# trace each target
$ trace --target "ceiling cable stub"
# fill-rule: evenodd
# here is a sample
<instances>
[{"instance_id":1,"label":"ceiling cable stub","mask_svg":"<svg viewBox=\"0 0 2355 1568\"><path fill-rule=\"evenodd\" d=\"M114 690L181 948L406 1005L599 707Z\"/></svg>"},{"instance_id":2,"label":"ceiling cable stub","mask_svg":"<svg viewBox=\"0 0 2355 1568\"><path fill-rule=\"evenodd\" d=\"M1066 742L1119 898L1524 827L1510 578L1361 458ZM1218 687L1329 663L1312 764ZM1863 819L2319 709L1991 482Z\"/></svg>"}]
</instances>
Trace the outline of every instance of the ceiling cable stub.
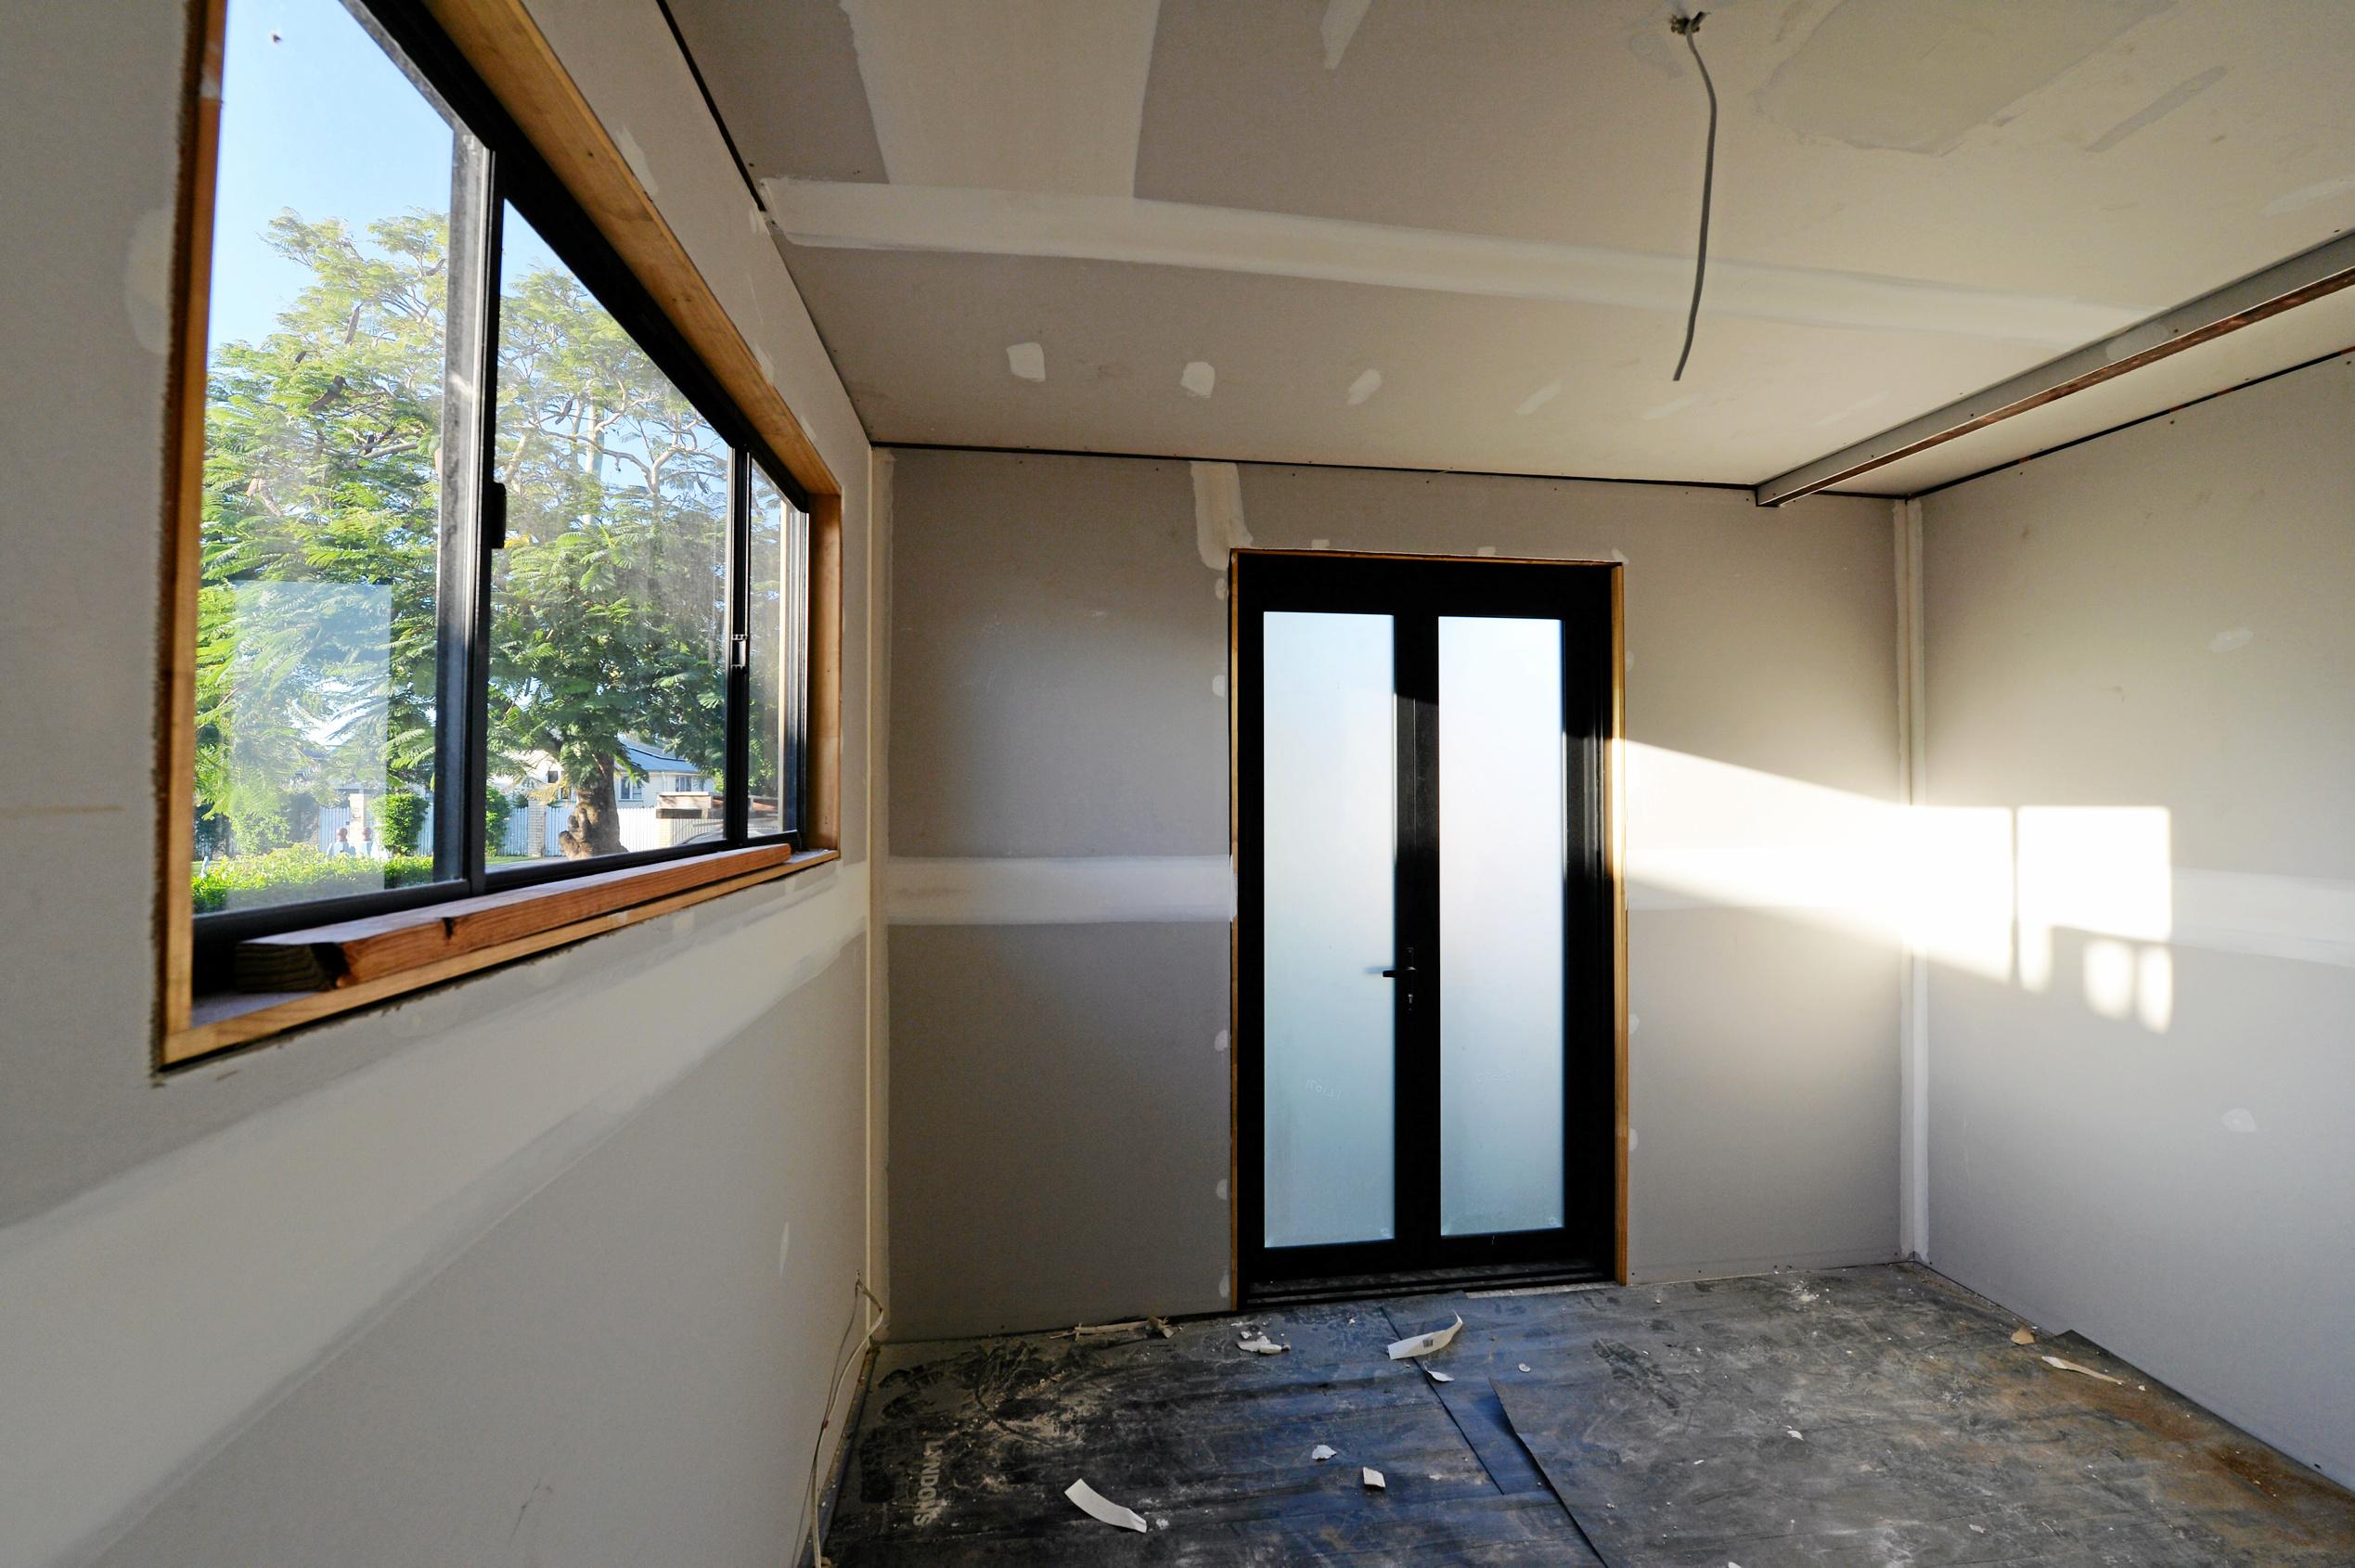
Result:
<instances>
[{"instance_id":1,"label":"ceiling cable stub","mask_svg":"<svg viewBox=\"0 0 2355 1568\"><path fill-rule=\"evenodd\" d=\"M1707 96L1708 118L1699 236L1696 249L1695 272L1683 343L1671 380L1680 381L1692 352L1705 278L1711 212L1714 174L1714 158L1718 115L1718 98L1706 67L1698 51L1696 34L1707 13L1697 11L1689 16L1672 16L1669 22L1672 33L1684 39L1699 71Z\"/></svg>"}]
</instances>

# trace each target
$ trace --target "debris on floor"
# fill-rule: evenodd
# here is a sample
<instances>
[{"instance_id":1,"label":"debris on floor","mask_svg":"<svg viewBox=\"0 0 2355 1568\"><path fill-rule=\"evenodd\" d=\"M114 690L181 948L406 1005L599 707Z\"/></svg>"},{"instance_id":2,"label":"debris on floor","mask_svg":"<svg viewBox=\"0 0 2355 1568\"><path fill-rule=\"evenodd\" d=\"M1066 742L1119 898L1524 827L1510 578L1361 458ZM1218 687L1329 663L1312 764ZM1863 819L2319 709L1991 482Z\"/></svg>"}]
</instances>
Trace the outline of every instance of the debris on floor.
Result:
<instances>
[{"instance_id":1,"label":"debris on floor","mask_svg":"<svg viewBox=\"0 0 2355 1568\"><path fill-rule=\"evenodd\" d=\"M2012 1343L2025 1346L2037 1343L2035 1332L2028 1327L2024 1325L2018 1329L2010 1336Z\"/></svg>"},{"instance_id":2,"label":"debris on floor","mask_svg":"<svg viewBox=\"0 0 2355 1568\"><path fill-rule=\"evenodd\" d=\"M1451 1343L1463 1328L1463 1318L1458 1314L1448 1327L1411 1336L1391 1343L1387 1348L1388 1358L1395 1360L1417 1358L1435 1353Z\"/></svg>"},{"instance_id":3,"label":"debris on floor","mask_svg":"<svg viewBox=\"0 0 2355 1568\"><path fill-rule=\"evenodd\" d=\"M1320 1305L1190 1323L1174 1343L1042 1334L886 1347L863 1399L825 1549L841 1568L1089 1568L1132 1552L1096 1530L1143 1528L1134 1552L1162 1568L1319 1561L1374 1568L1473 1563L1750 1565L1906 1561L2075 1567L2102 1562L2226 1568L2347 1568L2355 1563L2355 1498L2154 1382L2132 1400L2096 1395L2041 1362L2046 1350L2089 1369L2109 1359L2098 1345L2039 1329L2036 1356L2007 1343L2023 1319L1909 1265L1471 1302L1461 1293ZM1467 1321L1438 1358L1454 1381L1400 1379L1383 1351L1402 1334L1449 1323L1452 1312ZM1057 1481L1090 1472L1153 1510L1088 1514L1090 1529L1042 1502ZM1396 1498L1363 1477L1374 1454L1411 1479ZM1274 1358L1235 1351L1227 1330L1287 1344ZM1795 1278L1821 1299L1801 1313L1791 1303Z\"/></svg>"},{"instance_id":4,"label":"debris on floor","mask_svg":"<svg viewBox=\"0 0 2355 1568\"><path fill-rule=\"evenodd\" d=\"M2123 1380L2102 1372L2078 1363L2051 1355L2046 1355L2040 1358L2046 1364L2055 1369L2078 1373L2115 1385L2123 1386Z\"/></svg>"},{"instance_id":5,"label":"debris on floor","mask_svg":"<svg viewBox=\"0 0 2355 1568\"><path fill-rule=\"evenodd\" d=\"M1451 1375L1426 1365L1422 1368L1434 1382L1443 1383L1450 1382L1454 1381Z\"/></svg>"},{"instance_id":6,"label":"debris on floor","mask_svg":"<svg viewBox=\"0 0 2355 1568\"><path fill-rule=\"evenodd\" d=\"M1148 1323L1158 1320L1137 1319L1099 1325L1077 1324L1069 1331L1070 1337L1078 1342L1134 1339L1149 1337L1152 1330Z\"/></svg>"},{"instance_id":7,"label":"debris on floor","mask_svg":"<svg viewBox=\"0 0 2355 1568\"><path fill-rule=\"evenodd\" d=\"M1362 1484L1369 1489L1386 1490L1386 1480L1383 1472L1371 1467L1361 1467Z\"/></svg>"},{"instance_id":8,"label":"debris on floor","mask_svg":"<svg viewBox=\"0 0 2355 1568\"><path fill-rule=\"evenodd\" d=\"M1284 1353L1290 1347L1268 1339L1264 1330L1240 1340L1238 1348L1255 1355L1269 1356Z\"/></svg>"},{"instance_id":9,"label":"debris on floor","mask_svg":"<svg viewBox=\"0 0 2355 1568\"><path fill-rule=\"evenodd\" d=\"M1075 1480L1065 1491L1066 1497L1090 1516L1106 1524L1139 1532L1148 1531L1146 1521L1134 1510L1110 1501L1100 1495L1083 1480Z\"/></svg>"}]
</instances>

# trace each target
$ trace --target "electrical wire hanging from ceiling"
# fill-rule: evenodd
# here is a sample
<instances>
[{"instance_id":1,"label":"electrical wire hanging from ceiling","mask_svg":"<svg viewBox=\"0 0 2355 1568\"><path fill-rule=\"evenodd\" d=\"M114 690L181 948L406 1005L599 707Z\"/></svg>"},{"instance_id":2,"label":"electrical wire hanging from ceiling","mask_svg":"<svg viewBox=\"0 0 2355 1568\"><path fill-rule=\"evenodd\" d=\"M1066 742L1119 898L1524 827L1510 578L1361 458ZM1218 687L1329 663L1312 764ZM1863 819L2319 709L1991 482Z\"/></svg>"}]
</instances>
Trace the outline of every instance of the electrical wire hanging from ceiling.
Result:
<instances>
[{"instance_id":1,"label":"electrical wire hanging from ceiling","mask_svg":"<svg viewBox=\"0 0 2355 1568\"><path fill-rule=\"evenodd\" d=\"M1684 39L1699 71L1708 100L1708 128L1694 278L1682 348L1671 380L1680 381L1692 352L1705 272L1711 211L1715 148L1718 114L1718 97L1705 62L1699 53L1695 35L1706 13L1698 11L1689 17L1678 16L1670 19L1671 31Z\"/></svg>"}]
</instances>

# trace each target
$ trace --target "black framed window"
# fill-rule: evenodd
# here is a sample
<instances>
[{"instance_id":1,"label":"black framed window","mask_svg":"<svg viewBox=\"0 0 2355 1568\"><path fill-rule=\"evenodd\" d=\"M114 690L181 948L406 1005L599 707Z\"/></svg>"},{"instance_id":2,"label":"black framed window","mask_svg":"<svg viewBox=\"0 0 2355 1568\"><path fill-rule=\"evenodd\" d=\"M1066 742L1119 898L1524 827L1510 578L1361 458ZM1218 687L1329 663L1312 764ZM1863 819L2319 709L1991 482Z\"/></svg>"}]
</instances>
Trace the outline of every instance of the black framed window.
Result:
<instances>
[{"instance_id":1,"label":"black framed window","mask_svg":"<svg viewBox=\"0 0 2355 1568\"><path fill-rule=\"evenodd\" d=\"M515 886L759 843L802 843L808 669L808 499L466 65L409 0L228 0L208 321L192 884L199 970L244 938Z\"/></svg>"}]
</instances>

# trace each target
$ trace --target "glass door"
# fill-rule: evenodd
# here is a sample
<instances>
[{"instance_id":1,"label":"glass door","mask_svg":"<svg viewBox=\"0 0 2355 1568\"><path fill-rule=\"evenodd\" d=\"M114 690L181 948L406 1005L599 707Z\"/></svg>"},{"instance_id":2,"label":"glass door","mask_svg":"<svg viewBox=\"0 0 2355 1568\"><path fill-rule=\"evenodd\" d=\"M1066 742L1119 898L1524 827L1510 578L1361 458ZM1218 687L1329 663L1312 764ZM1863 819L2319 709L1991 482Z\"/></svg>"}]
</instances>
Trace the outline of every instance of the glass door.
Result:
<instances>
[{"instance_id":1,"label":"glass door","mask_svg":"<svg viewBox=\"0 0 2355 1568\"><path fill-rule=\"evenodd\" d=\"M1246 1292L1448 1271L1603 1273L1610 1266L1615 1215L1616 896L1609 881L1604 780L1613 699L1613 566L1245 552L1236 558L1240 888L1238 1098L1242 1245Z\"/></svg>"},{"instance_id":2,"label":"glass door","mask_svg":"<svg viewBox=\"0 0 2355 1568\"><path fill-rule=\"evenodd\" d=\"M1396 1020L1386 969L1396 916L1392 849L1396 814L1393 618L1386 615L1276 610L1264 619L1265 841L1263 949L1267 961L1263 1035L1267 1058L1265 1230L1268 1245L1283 1247L1386 1240L1396 1237Z\"/></svg>"}]
</instances>

